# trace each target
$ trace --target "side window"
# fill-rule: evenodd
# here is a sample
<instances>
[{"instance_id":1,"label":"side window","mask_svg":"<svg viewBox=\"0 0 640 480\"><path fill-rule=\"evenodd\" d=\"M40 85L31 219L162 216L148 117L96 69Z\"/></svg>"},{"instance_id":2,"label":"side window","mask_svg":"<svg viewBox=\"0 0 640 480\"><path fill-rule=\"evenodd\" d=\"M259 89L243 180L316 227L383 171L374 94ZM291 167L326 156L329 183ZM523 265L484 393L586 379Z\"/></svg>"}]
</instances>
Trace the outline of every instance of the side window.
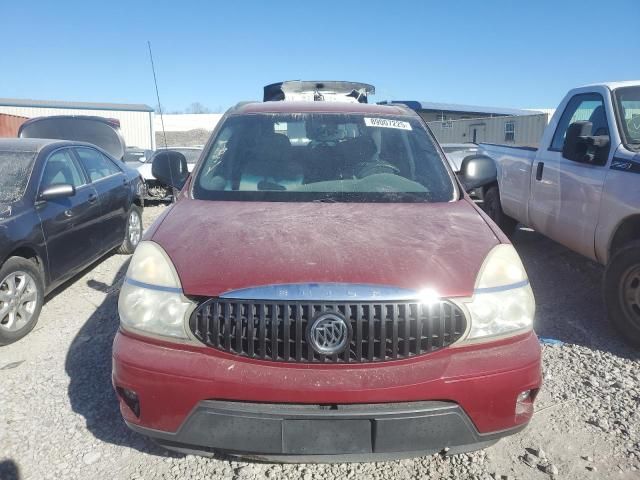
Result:
<instances>
[{"instance_id":1,"label":"side window","mask_svg":"<svg viewBox=\"0 0 640 480\"><path fill-rule=\"evenodd\" d=\"M77 154L91 181L94 182L101 179L121 172L121 170L108 158L98 151L90 148L84 148L80 147L76 149Z\"/></svg>"},{"instance_id":2,"label":"side window","mask_svg":"<svg viewBox=\"0 0 640 480\"><path fill-rule=\"evenodd\" d=\"M510 121L505 123L504 128L505 126L505 142L514 142L515 140L515 123L514 121Z\"/></svg>"},{"instance_id":3,"label":"side window","mask_svg":"<svg viewBox=\"0 0 640 480\"><path fill-rule=\"evenodd\" d=\"M68 149L64 149L53 153L47 160L42 179L40 189L42 190L53 185L68 184L79 187L85 183L84 177Z\"/></svg>"},{"instance_id":4,"label":"side window","mask_svg":"<svg viewBox=\"0 0 640 480\"><path fill-rule=\"evenodd\" d=\"M554 135L550 149L556 151L561 151L563 147L567 129L573 123L579 121L588 121L592 123L592 128L591 135L609 135L609 129L604 107L604 102L602 96L594 93L595 94L583 94L574 96L568 103L561 117Z\"/></svg>"}]
</instances>

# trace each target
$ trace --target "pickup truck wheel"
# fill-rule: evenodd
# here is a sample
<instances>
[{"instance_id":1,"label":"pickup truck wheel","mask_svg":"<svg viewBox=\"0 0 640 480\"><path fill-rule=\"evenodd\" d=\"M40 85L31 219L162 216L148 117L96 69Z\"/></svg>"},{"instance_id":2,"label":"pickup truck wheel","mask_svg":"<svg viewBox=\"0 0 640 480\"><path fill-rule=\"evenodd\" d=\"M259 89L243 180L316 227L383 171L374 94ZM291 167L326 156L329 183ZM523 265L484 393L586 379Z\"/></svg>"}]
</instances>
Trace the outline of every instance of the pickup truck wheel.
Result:
<instances>
[{"instance_id":1,"label":"pickup truck wheel","mask_svg":"<svg viewBox=\"0 0 640 480\"><path fill-rule=\"evenodd\" d=\"M44 299L44 287L41 272L34 262L21 257L11 257L0 267L0 345L5 345L15 342L28 334L36 326Z\"/></svg>"},{"instance_id":2,"label":"pickup truck wheel","mask_svg":"<svg viewBox=\"0 0 640 480\"><path fill-rule=\"evenodd\" d=\"M143 230L142 223L142 214L141 209L134 204L129 211L125 236L123 242L116 252L120 254L132 254L139 243L141 239Z\"/></svg>"},{"instance_id":3,"label":"pickup truck wheel","mask_svg":"<svg viewBox=\"0 0 640 480\"><path fill-rule=\"evenodd\" d=\"M640 348L640 242L632 242L615 253L606 268L604 280L604 292L609 318L615 328L621 332L625 340L635 346Z\"/></svg>"},{"instance_id":4,"label":"pickup truck wheel","mask_svg":"<svg viewBox=\"0 0 640 480\"><path fill-rule=\"evenodd\" d=\"M499 191L497 186L492 186L484 193L484 203L483 208L487 214L501 229L510 238L515 232L517 224L516 220L508 216L503 212L500 201Z\"/></svg>"}]
</instances>

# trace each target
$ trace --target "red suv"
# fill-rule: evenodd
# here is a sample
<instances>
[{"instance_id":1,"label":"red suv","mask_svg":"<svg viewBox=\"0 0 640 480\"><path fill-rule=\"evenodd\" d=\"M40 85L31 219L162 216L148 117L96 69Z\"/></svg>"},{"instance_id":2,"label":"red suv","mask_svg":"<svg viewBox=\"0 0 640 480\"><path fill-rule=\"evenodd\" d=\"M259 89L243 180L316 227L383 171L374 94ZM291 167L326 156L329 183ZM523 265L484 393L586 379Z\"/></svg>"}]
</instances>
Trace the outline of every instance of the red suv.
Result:
<instances>
[{"instance_id":1,"label":"red suv","mask_svg":"<svg viewBox=\"0 0 640 480\"><path fill-rule=\"evenodd\" d=\"M380 459L445 451L455 453L482 448L524 428L532 416L534 399L542 383L540 346L533 331L534 299L524 267L510 242L463 192L432 134L418 115L403 107L354 103L282 101L244 104L228 111L217 127L191 175L181 154L169 151L154 158L154 176L181 190L176 202L150 227L131 260L119 299L120 328L113 345L113 383L118 394L122 414L129 427L172 449L201 452L224 451L230 454L285 461L308 461ZM462 167L468 178L482 174L486 158Z\"/></svg>"}]
</instances>

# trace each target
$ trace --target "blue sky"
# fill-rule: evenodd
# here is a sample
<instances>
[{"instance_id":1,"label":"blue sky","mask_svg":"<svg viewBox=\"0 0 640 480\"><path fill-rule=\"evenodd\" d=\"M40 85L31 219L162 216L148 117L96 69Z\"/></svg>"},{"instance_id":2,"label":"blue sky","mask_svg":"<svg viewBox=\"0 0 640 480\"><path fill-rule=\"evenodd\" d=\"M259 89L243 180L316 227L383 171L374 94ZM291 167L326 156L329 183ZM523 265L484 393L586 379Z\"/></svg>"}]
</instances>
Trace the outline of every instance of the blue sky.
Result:
<instances>
[{"instance_id":1,"label":"blue sky","mask_svg":"<svg viewBox=\"0 0 640 480\"><path fill-rule=\"evenodd\" d=\"M166 110L181 110L198 101L212 110L225 109L240 100L259 99L265 84L287 79L343 79L372 83L378 88L374 100L407 99L511 107L554 107L570 87L587 83L640 78L635 42L639 39L635 28L640 12L638 0L582 1L402 1L241 1L104 1L0 1L1 36L0 61L0 97L156 104L146 42L152 41L162 103Z\"/></svg>"}]
</instances>

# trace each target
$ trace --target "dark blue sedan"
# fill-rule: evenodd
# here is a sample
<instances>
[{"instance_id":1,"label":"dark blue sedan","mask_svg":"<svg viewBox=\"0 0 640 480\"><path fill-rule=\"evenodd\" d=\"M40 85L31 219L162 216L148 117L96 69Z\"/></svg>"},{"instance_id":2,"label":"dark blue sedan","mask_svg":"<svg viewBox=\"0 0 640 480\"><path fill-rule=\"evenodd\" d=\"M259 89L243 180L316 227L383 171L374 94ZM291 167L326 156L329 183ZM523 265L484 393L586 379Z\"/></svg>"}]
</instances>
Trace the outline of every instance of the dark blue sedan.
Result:
<instances>
[{"instance_id":1,"label":"dark blue sedan","mask_svg":"<svg viewBox=\"0 0 640 480\"><path fill-rule=\"evenodd\" d=\"M103 150L88 143L54 140L22 139L0 139L0 346L12 343L29 333L35 326L46 294L106 254L116 249L120 253L131 254L139 243L142 233L142 198L144 185L138 172L117 161Z\"/></svg>"}]
</instances>

